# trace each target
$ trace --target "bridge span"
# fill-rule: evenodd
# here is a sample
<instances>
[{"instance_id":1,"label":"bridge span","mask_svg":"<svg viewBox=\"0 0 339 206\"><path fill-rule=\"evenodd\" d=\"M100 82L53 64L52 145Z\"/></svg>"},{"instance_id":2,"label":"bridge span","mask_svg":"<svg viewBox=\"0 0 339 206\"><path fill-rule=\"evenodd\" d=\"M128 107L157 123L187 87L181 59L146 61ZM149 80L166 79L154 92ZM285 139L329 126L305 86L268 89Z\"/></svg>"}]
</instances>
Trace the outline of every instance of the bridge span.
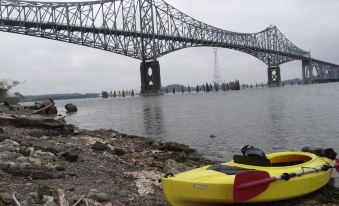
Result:
<instances>
[{"instance_id":1,"label":"bridge span","mask_svg":"<svg viewBox=\"0 0 339 206\"><path fill-rule=\"evenodd\" d=\"M296 60L302 60L302 75L304 83L309 83L319 79L339 79L339 65L313 59L310 53L299 48L285 37L276 26L270 26L258 33L238 33L217 28L197 20L181 12L163 0L109 0L78 2L46 2L32 1L0 0L0 31L15 33L71 43L108 51L141 60L140 70L141 76L141 95L155 95L162 94L159 57L178 50L190 47L219 47L231 49L243 52L253 56L265 63L268 67L268 85L273 86L279 86L281 82L280 65L284 63Z\"/></svg>"}]
</instances>

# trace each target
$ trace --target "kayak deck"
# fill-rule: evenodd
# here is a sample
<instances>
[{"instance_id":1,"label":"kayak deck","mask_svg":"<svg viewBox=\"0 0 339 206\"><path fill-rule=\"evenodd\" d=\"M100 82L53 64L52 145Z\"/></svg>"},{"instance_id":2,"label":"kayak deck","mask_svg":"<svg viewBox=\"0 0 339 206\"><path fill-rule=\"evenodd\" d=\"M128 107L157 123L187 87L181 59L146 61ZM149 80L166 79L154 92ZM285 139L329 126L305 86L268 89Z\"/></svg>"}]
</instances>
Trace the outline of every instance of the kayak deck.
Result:
<instances>
[{"instance_id":1,"label":"kayak deck","mask_svg":"<svg viewBox=\"0 0 339 206\"><path fill-rule=\"evenodd\" d=\"M188 206L193 205L197 206L204 205L218 205L228 203L233 203L233 186L236 173L252 170L256 170L268 172L272 176L276 176L285 173L289 173L306 168L318 167L327 163L330 164L332 160L320 157L310 153L300 152L280 152L267 155L271 166L256 166L237 163L233 161L229 162L200 168L179 174L174 177L162 179L163 187L165 195L169 202L174 206ZM292 198L307 194L317 190L327 184L331 177L332 169L325 171L321 171L294 178L287 181L278 181L271 184L267 190L249 201L250 202L265 202L274 201Z\"/></svg>"}]
</instances>

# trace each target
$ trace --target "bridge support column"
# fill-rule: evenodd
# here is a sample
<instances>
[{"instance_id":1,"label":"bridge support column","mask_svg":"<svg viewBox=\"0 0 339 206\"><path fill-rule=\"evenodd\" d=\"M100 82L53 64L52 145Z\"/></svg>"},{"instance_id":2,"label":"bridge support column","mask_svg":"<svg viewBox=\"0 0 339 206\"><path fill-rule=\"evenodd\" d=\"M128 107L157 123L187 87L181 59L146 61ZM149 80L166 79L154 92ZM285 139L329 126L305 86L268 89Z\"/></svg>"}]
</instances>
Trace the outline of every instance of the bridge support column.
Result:
<instances>
[{"instance_id":1,"label":"bridge support column","mask_svg":"<svg viewBox=\"0 0 339 206\"><path fill-rule=\"evenodd\" d=\"M303 84L309 84L313 82L313 72L312 61L310 60L302 60L302 76Z\"/></svg>"},{"instance_id":2,"label":"bridge support column","mask_svg":"<svg viewBox=\"0 0 339 206\"><path fill-rule=\"evenodd\" d=\"M151 61L142 60L140 67L141 79L141 90L140 95L143 96L152 96L163 95L162 87L161 85L160 66L159 61L155 60Z\"/></svg>"},{"instance_id":3,"label":"bridge support column","mask_svg":"<svg viewBox=\"0 0 339 206\"><path fill-rule=\"evenodd\" d=\"M279 87L281 84L281 80L280 67L278 66L269 66L268 69L268 86L271 87Z\"/></svg>"}]
</instances>

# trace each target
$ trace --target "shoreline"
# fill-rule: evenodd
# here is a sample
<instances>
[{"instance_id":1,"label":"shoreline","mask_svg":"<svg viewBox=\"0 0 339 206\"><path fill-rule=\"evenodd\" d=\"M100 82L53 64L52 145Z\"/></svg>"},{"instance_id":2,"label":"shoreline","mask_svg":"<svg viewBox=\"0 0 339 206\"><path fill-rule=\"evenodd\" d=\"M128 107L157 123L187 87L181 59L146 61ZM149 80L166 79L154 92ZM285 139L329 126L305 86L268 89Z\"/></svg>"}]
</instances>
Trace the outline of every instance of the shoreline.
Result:
<instances>
[{"instance_id":1,"label":"shoreline","mask_svg":"<svg viewBox=\"0 0 339 206\"><path fill-rule=\"evenodd\" d=\"M104 130L68 129L48 129L1 127L0 132L0 198L4 203L3 196L15 194L21 205L60 205L61 198L60 194L64 193L67 202L72 205L79 200L78 205L87 205L120 206L124 205L153 206L164 206L168 205L164 197L158 180L168 173L176 173L215 163L186 145L143 137L125 134L112 130ZM303 197L292 200L263 204L259 205L339 205L339 190L334 188L331 183L319 191ZM15 206L13 200L7 200ZM4 205L0 200L0 206Z\"/></svg>"}]
</instances>

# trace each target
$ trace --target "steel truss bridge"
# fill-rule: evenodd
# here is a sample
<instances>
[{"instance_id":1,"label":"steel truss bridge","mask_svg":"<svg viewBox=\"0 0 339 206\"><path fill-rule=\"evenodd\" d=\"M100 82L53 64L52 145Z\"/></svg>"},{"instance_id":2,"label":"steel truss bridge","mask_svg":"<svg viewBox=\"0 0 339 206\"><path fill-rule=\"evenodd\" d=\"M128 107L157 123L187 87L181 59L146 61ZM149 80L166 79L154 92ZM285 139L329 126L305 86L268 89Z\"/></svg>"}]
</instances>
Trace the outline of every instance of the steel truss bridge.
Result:
<instances>
[{"instance_id":1,"label":"steel truss bridge","mask_svg":"<svg viewBox=\"0 0 339 206\"><path fill-rule=\"evenodd\" d=\"M302 60L302 73L304 84L319 79L339 79L339 66L312 58L310 53L299 48L286 38L275 26L271 26L257 33L238 33L217 28L188 16L162 0L110 0L79 2L44 2L32 1L0 0L0 31L15 33L61 41L95 48L127 56L141 60L141 93L145 95L152 95L161 94L160 65L156 58L184 48L206 46L227 48L250 54L268 65L268 84L274 86L280 85L281 79L279 66L284 63L296 60Z\"/></svg>"}]
</instances>

